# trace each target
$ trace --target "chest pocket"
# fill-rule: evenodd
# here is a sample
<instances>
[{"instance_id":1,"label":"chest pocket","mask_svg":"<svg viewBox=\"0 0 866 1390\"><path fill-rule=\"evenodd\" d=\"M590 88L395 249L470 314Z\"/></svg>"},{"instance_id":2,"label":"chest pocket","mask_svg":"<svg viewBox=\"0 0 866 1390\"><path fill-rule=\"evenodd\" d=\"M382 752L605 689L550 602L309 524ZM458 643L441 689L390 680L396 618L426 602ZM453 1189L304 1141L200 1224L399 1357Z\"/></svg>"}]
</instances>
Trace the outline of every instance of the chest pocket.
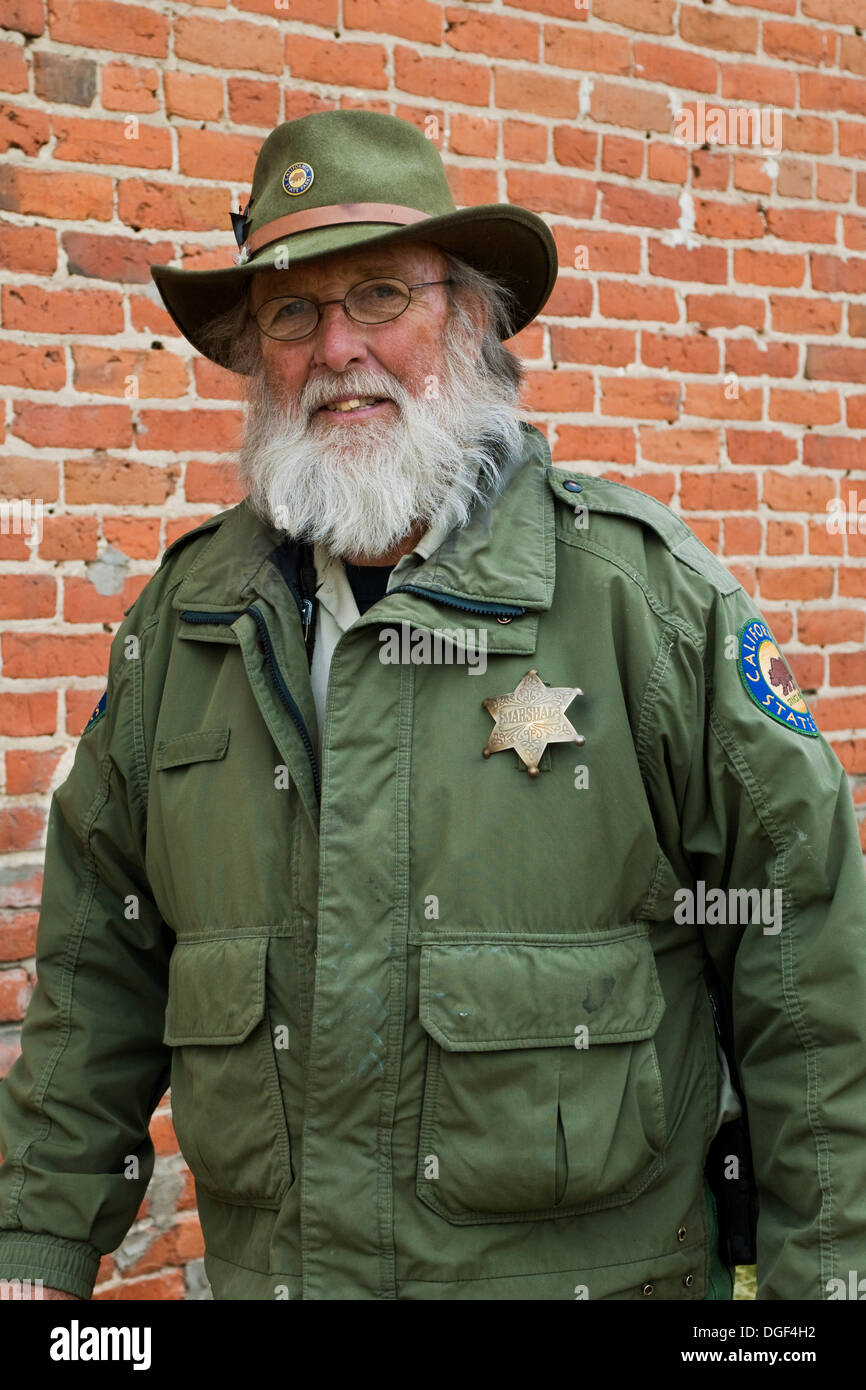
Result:
<instances>
[{"instance_id":1,"label":"chest pocket","mask_svg":"<svg viewBox=\"0 0 866 1390\"><path fill-rule=\"evenodd\" d=\"M661 1079L653 1037L665 1007L651 945L641 923L610 931L543 944L528 937L421 946L420 1020L429 1037L416 1182L418 1198L454 1224L551 1218L625 1204L652 1183L664 1168L666 1131Z\"/></svg>"},{"instance_id":2,"label":"chest pocket","mask_svg":"<svg viewBox=\"0 0 866 1390\"><path fill-rule=\"evenodd\" d=\"M159 770L180 766L195 762L220 759L224 757L227 750L230 733L229 727L225 726L189 732L172 738L161 740L156 750L155 767Z\"/></svg>"}]
</instances>

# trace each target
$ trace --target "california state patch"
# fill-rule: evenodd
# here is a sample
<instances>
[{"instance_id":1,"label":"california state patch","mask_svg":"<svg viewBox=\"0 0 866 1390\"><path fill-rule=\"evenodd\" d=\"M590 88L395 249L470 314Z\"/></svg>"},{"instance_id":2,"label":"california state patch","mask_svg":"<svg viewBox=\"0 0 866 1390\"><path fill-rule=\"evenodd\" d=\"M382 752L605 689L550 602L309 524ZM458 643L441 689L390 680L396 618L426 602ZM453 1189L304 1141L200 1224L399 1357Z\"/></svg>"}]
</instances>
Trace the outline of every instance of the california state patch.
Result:
<instances>
[{"instance_id":1,"label":"california state patch","mask_svg":"<svg viewBox=\"0 0 866 1390\"><path fill-rule=\"evenodd\" d=\"M82 733L82 736L91 730L94 726L105 714L107 710L107 692L103 692L88 721Z\"/></svg>"},{"instance_id":2,"label":"california state patch","mask_svg":"<svg viewBox=\"0 0 866 1390\"><path fill-rule=\"evenodd\" d=\"M738 636L738 668L745 689L750 697L766 715L788 728L806 736L817 736L819 731L791 672L773 639L766 624L760 620L752 620L744 625Z\"/></svg>"}]
</instances>

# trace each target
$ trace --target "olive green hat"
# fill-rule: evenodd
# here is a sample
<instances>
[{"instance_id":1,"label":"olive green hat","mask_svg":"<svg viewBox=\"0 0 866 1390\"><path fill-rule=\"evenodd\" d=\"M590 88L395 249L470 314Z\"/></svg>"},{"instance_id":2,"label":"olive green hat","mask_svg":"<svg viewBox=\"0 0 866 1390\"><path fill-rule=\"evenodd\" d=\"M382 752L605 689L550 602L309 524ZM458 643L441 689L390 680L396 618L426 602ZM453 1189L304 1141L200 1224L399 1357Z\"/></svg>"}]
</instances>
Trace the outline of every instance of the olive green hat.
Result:
<instances>
[{"instance_id":1,"label":"olive green hat","mask_svg":"<svg viewBox=\"0 0 866 1390\"><path fill-rule=\"evenodd\" d=\"M413 124L392 116L363 110L343 109L317 113L278 125L265 139L256 163L248 208L230 217L241 249L236 267L196 272L152 264L150 270L167 310L184 336L200 351L225 367L220 351L199 341L206 323L236 305L255 271L295 266L329 253L422 239L503 282L517 297L513 331L518 332L541 311L554 286L558 265L554 238L544 221L530 210L508 204L479 205L457 211L447 183L444 166L433 141Z\"/></svg>"}]
</instances>

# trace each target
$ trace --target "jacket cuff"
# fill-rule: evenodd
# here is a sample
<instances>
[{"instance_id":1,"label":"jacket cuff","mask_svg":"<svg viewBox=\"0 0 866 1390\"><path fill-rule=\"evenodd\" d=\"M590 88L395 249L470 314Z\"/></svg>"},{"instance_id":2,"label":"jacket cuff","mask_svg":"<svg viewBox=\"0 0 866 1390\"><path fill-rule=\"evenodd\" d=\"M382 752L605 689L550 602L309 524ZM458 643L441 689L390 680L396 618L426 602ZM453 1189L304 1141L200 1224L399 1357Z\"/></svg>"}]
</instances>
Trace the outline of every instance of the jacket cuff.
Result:
<instances>
[{"instance_id":1,"label":"jacket cuff","mask_svg":"<svg viewBox=\"0 0 866 1390\"><path fill-rule=\"evenodd\" d=\"M43 1234L0 1230L0 1279L41 1280L45 1288L53 1288L87 1300L91 1299L101 1256L91 1244Z\"/></svg>"}]
</instances>

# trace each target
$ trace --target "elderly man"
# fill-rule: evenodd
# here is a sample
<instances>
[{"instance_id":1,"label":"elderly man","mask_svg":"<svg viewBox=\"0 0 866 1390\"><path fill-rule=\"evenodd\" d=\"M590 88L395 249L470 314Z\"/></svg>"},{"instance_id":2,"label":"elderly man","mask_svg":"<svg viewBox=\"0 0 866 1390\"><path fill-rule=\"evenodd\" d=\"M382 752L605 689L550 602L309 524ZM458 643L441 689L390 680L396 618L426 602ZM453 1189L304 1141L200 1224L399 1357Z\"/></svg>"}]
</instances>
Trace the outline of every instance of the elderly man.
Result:
<instances>
[{"instance_id":1,"label":"elderly man","mask_svg":"<svg viewBox=\"0 0 866 1390\"><path fill-rule=\"evenodd\" d=\"M147 1123L169 1080L179 1144L195 1178L209 1276L217 1299L730 1299L732 1264L757 1257L760 1298L825 1299L866 1263L865 890L857 830L845 774L818 730L765 621L734 578L668 509L628 488L551 466L544 437L519 416L520 363L502 344L543 308L556 276L555 247L543 221L507 204L455 211L435 146L409 124L377 113L337 110L281 125L262 146L248 209L234 216L240 264L217 273L153 269L167 306L191 343L249 379L249 411L240 464L248 496L173 544L114 637L107 688L51 807L35 992L23 1029L23 1051L0 1094L0 1274L41 1279L66 1296L89 1297L100 1255L121 1242L153 1171Z\"/></svg>"}]
</instances>

